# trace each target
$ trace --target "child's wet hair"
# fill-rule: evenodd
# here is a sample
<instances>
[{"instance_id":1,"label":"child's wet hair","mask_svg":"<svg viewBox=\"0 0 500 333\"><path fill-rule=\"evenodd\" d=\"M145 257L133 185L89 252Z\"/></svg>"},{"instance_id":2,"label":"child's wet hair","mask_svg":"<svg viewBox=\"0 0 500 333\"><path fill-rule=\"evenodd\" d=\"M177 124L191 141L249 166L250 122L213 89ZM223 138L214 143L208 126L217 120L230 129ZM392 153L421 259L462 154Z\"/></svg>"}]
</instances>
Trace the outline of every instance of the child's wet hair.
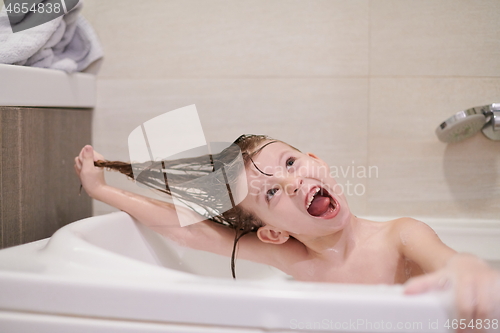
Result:
<instances>
[{"instance_id":1,"label":"child's wet hair","mask_svg":"<svg viewBox=\"0 0 500 333\"><path fill-rule=\"evenodd\" d=\"M204 156L166 161L156 161L139 164L116 161L96 161L93 165L121 172L130 178L136 181L163 193L173 196L189 205L190 203L204 209L209 213L213 213L213 207L208 207L205 202L217 200L217 193L207 193L196 191L189 191L188 187L180 191L170 189L176 184L186 183L203 175L213 172L214 162L229 163L228 158L234 155L235 144L240 149L245 168L251 164L262 174L270 176L259 169L255 164L252 157L260 152L267 145L278 141L263 135L251 135L245 134L237 138L232 145L218 154L209 155L210 159ZM264 223L254 214L243 209L239 204L232 208L216 215L207 213L207 220L226 226L235 230L235 235L231 257L231 269L233 278L235 278L235 261L237 242L246 234L257 231ZM174 170L176 174L169 174L168 181L164 170ZM269 141L258 149L256 148L265 141ZM208 159L212 163L207 163Z\"/></svg>"}]
</instances>

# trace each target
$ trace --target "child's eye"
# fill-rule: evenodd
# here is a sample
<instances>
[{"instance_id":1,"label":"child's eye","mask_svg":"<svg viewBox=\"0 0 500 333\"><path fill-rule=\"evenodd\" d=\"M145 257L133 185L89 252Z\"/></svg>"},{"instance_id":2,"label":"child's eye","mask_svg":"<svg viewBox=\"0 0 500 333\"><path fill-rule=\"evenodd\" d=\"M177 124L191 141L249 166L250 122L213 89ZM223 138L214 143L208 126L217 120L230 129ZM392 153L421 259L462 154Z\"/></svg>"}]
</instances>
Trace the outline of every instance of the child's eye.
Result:
<instances>
[{"instance_id":1,"label":"child's eye","mask_svg":"<svg viewBox=\"0 0 500 333\"><path fill-rule=\"evenodd\" d=\"M275 194L278 190L277 188L273 188L273 189L268 190L266 194L266 200L269 201L270 201Z\"/></svg>"},{"instance_id":2,"label":"child's eye","mask_svg":"<svg viewBox=\"0 0 500 333\"><path fill-rule=\"evenodd\" d=\"M294 165L294 163L296 160L296 158L295 157L291 157L287 159L286 162L286 167L290 167Z\"/></svg>"}]
</instances>

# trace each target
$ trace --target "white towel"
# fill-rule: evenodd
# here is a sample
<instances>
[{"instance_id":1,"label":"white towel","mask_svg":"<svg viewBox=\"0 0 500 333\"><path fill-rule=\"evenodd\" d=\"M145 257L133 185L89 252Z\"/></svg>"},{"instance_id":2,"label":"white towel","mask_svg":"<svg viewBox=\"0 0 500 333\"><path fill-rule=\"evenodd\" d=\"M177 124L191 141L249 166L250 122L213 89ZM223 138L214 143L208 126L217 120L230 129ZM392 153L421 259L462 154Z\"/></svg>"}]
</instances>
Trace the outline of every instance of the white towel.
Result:
<instances>
[{"instance_id":1,"label":"white towel","mask_svg":"<svg viewBox=\"0 0 500 333\"><path fill-rule=\"evenodd\" d=\"M95 61L103 57L103 52L97 37L92 27L80 14L84 2L80 0L78 4L68 13L53 20L29 29L13 33L10 25L5 6L0 13L0 63L4 64L21 65L62 70L69 73L82 71Z\"/></svg>"}]
</instances>

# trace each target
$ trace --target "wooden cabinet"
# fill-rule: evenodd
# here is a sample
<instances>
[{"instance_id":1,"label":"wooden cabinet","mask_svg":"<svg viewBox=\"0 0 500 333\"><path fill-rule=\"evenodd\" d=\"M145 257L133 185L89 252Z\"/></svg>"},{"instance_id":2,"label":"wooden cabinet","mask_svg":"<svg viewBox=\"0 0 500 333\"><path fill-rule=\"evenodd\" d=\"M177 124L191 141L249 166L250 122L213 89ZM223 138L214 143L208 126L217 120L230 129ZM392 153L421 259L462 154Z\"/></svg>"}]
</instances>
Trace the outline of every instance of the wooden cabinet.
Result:
<instances>
[{"instance_id":1,"label":"wooden cabinet","mask_svg":"<svg viewBox=\"0 0 500 333\"><path fill-rule=\"evenodd\" d=\"M51 236L59 228L69 223L92 215L92 202L83 190L79 196L80 184L73 167L75 157L83 146L91 143L91 119L92 109L82 108L69 108L0 107L0 161L0 248L12 246L33 241Z\"/></svg>"}]
</instances>

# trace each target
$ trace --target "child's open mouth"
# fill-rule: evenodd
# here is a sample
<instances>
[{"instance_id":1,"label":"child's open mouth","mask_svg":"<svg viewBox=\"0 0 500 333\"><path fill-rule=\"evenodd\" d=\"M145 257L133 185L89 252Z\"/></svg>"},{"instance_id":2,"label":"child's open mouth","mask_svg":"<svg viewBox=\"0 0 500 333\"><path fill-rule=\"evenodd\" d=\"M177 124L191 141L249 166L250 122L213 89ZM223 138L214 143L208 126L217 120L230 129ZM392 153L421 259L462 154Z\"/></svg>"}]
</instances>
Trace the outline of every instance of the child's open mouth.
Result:
<instances>
[{"instance_id":1,"label":"child's open mouth","mask_svg":"<svg viewBox=\"0 0 500 333\"><path fill-rule=\"evenodd\" d=\"M324 188L320 187L314 187L309 193L306 198L306 210L311 216L323 218L327 219L332 218L336 216L339 210L339 204Z\"/></svg>"}]
</instances>

